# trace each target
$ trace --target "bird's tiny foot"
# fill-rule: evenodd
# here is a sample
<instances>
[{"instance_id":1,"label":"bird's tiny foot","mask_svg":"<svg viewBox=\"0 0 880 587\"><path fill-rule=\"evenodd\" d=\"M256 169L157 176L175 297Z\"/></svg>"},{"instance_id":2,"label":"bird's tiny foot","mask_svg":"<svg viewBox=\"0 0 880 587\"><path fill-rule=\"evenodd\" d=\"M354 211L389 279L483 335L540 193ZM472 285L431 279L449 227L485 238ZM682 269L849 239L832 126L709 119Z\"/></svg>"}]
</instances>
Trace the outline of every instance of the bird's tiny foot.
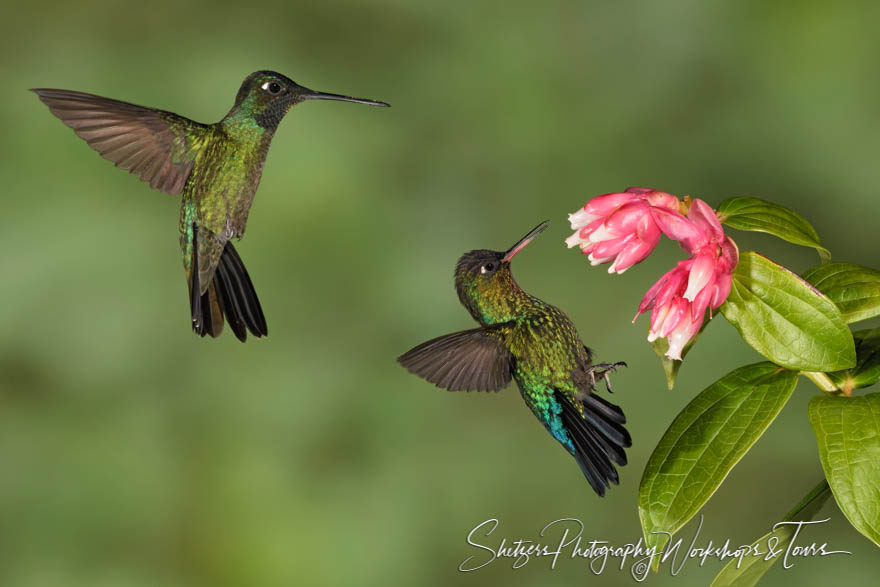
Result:
<instances>
[{"instance_id":1,"label":"bird's tiny foot","mask_svg":"<svg viewBox=\"0 0 880 587\"><path fill-rule=\"evenodd\" d=\"M222 233L216 235L217 240L224 244L228 241L237 236L240 238L232 224L231 220L227 217L226 224L224 229Z\"/></svg>"},{"instance_id":2,"label":"bird's tiny foot","mask_svg":"<svg viewBox=\"0 0 880 587\"><path fill-rule=\"evenodd\" d=\"M596 381L600 378L604 379L606 389L609 393L613 393L611 386L609 376L619 368L628 366L625 362L618 362L616 363L601 363L593 365L589 368L589 373L591 385L591 389L595 390Z\"/></svg>"}]
</instances>

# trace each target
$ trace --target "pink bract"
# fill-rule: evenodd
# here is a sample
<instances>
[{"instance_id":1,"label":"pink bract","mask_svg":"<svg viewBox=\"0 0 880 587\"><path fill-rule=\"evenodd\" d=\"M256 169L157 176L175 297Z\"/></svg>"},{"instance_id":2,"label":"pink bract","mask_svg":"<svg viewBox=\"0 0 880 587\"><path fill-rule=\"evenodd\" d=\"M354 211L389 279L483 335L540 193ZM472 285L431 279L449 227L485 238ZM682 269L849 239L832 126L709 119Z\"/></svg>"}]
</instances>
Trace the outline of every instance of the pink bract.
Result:
<instances>
[{"instance_id":1,"label":"pink bract","mask_svg":"<svg viewBox=\"0 0 880 587\"><path fill-rule=\"evenodd\" d=\"M676 196L649 188L631 187L623 192L605 194L592 199L569 217L574 233L565 241L569 248L579 246L584 254L588 254L592 265L611 263L609 273L622 273L648 256L660 240L661 233L678 242L690 256L660 278L643 297L634 321L640 314L651 311L648 341L666 337L669 343L668 357L680 361L683 348L700 331L707 312L718 308L727 298L731 290L732 272L738 262L738 250L734 242L725 234L714 210L701 199L693 199L685 215L681 214L682 202Z\"/></svg>"},{"instance_id":2,"label":"pink bract","mask_svg":"<svg viewBox=\"0 0 880 587\"><path fill-rule=\"evenodd\" d=\"M659 241L661 232L652 214L652 209L677 210L680 204L678 198L669 194L646 188L629 188L626 192L605 194L592 199L582 208L569 216L571 227L575 232L565 241L569 248L579 245L584 255L588 253L592 266L612 262L608 273L622 273L647 257Z\"/></svg>"},{"instance_id":3,"label":"pink bract","mask_svg":"<svg viewBox=\"0 0 880 587\"><path fill-rule=\"evenodd\" d=\"M729 295L732 279L732 272L738 262L738 250L734 242L726 235L713 210L701 200L695 198L686 217L673 210L654 208L651 213L659 229L671 239L679 241L683 249L690 254L690 258L680 262L648 290L635 317L651 309L651 323L648 340L652 341L659 337L667 337L670 347L666 354L670 359L681 360L682 349L699 331L704 321L707 308L711 311L718 308Z\"/></svg>"}]
</instances>

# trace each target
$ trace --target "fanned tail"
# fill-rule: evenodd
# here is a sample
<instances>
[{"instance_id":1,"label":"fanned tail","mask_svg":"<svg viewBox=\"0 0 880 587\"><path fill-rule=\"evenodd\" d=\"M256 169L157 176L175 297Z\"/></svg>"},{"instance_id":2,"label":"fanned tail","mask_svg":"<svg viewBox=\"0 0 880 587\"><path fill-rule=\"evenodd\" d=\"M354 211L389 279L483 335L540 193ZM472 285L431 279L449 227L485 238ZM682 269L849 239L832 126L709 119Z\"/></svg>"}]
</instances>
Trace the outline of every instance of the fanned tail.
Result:
<instances>
[{"instance_id":1,"label":"fanned tail","mask_svg":"<svg viewBox=\"0 0 880 587\"><path fill-rule=\"evenodd\" d=\"M244 343L247 329L257 338L268 335L267 324L260 303L253 285L245 267L231 242L227 242L224 249L217 267L212 285L216 287L220 294L219 298L221 307L237 338Z\"/></svg>"},{"instance_id":2,"label":"fanned tail","mask_svg":"<svg viewBox=\"0 0 880 587\"><path fill-rule=\"evenodd\" d=\"M222 331L225 318L236 337L242 342L246 342L248 329L256 338L268 335L268 331L265 319L258 297L245 267L231 242L226 242L209 287L202 294L199 279L198 228L193 226L193 240L192 265L190 271L190 297L192 328L200 336L209 335L216 338Z\"/></svg>"},{"instance_id":3,"label":"fanned tail","mask_svg":"<svg viewBox=\"0 0 880 587\"><path fill-rule=\"evenodd\" d=\"M588 393L581 398L583 407L583 417L576 406L561 397L562 410L561 417L574 445L574 456L591 486L600 497L604 495L606 488L618 483L619 477L614 465L626 466L627 460L624 448L631 446L631 438L624 426L626 419L620 408L592 393Z\"/></svg>"}]
</instances>

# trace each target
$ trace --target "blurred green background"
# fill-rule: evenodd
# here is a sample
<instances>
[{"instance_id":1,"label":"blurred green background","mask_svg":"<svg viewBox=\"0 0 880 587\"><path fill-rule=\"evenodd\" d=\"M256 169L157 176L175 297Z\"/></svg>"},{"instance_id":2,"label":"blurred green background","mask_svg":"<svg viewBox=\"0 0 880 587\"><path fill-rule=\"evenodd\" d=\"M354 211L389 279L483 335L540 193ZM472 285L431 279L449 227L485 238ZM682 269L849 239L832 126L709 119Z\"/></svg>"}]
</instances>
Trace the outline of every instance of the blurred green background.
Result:
<instances>
[{"instance_id":1,"label":"blurred green background","mask_svg":"<svg viewBox=\"0 0 880 587\"><path fill-rule=\"evenodd\" d=\"M837 259L876 266L880 137L878 4L670 1L630 2L452 3L391 1L125 3L92 1L7 4L0 26L0 176L3 185L0 248L0 584L13 586L356 585L524 585L633 584L627 572L609 568L597 580L583 561L535 561L514 572L508 559L467 575L456 570L467 556L482 554L464 542L469 529L491 517L501 520L492 540L536 539L543 524L565 516L584 520L586 537L621 544L639 539L636 492L647 457L674 416L701 389L734 367L760 360L722 319L713 324L687 359L675 392L666 391L661 368L646 340L647 319L629 324L644 291L682 255L666 240L647 262L618 278L564 248L568 214L593 196L637 184L700 197L715 205L730 195L758 196L795 208L812 222ZM27 91L30 86L71 88L158 107L210 123L225 114L243 77L267 67L316 89L388 100L391 110L325 102L299 105L279 127L240 252L256 285L270 326L270 337L240 345L228 331L216 341L192 335L177 239L178 202L104 162ZM592 493L577 466L526 410L515 387L498 394L449 394L407 374L394 357L427 338L473 325L454 293L451 276L457 256L470 248L505 248L545 217L554 222L515 262L514 272L524 289L565 309L601 360L629 362L615 378L615 401L626 410L634 442L620 485L601 500ZM783 413L706 506L701 541L747 543L763 534L820 479L821 471L805 405L818 390L803 381ZM880 574L880 556L830 502L819 515L832 520L807 537L854 555L811 559L768 574L767 584L867 583ZM757 249L799 272L818 262L814 252L752 233L733 233L742 250ZM722 565L711 559L702 568L692 561L674 578L666 567L647 581L653 585L706 585Z\"/></svg>"}]
</instances>

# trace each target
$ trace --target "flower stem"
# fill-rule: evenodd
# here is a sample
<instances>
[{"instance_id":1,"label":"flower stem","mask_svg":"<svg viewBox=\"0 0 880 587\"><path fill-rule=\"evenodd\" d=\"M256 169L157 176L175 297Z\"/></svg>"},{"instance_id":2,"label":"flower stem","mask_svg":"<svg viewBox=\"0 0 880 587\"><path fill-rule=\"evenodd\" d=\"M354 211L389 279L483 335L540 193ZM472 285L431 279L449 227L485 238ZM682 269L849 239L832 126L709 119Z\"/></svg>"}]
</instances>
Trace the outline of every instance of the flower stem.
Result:
<instances>
[{"instance_id":1,"label":"flower stem","mask_svg":"<svg viewBox=\"0 0 880 587\"><path fill-rule=\"evenodd\" d=\"M822 372L813 372L801 371L800 374L803 375L809 379L820 389L824 392L835 395L839 395L841 391L831 380L828 375Z\"/></svg>"}]
</instances>

